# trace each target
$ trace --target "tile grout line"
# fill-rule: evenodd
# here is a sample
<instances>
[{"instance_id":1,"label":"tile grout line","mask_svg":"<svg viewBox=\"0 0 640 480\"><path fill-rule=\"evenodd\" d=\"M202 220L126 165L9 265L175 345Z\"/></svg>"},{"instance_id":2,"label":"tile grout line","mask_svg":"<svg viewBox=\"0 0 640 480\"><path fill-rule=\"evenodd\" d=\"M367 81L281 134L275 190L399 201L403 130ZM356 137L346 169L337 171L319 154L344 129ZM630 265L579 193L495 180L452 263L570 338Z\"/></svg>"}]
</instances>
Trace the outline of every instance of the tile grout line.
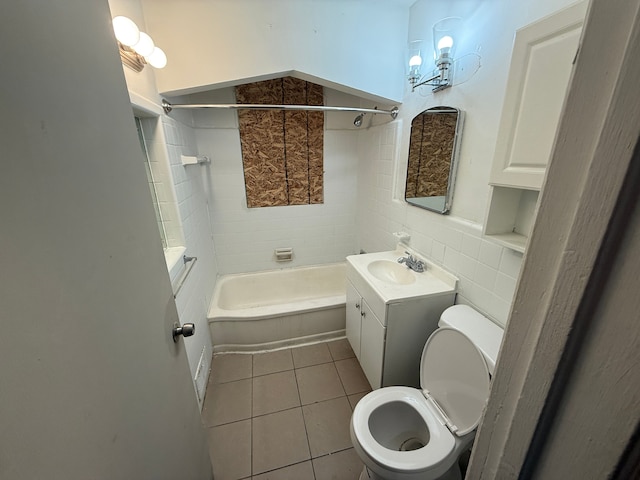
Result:
<instances>
[{"instance_id":1,"label":"tile grout line","mask_svg":"<svg viewBox=\"0 0 640 480\"><path fill-rule=\"evenodd\" d=\"M335 369L344 392L345 392L345 397L346 397L349 404L350 405L349 399L348 398L349 394L346 392L346 388L344 384L343 380L337 367L335 364L335 360L334 363L334 367Z\"/></svg>"},{"instance_id":2,"label":"tile grout line","mask_svg":"<svg viewBox=\"0 0 640 480\"><path fill-rule=\"evenodd\" d=\"M354 447L352 446L350 447L349 447L334 451L334 452L327 453L323 455L314 458L316 459L320 459L334 455L340 453L350 450L354 449Z\"/></svg>"},{"instance_id":3,"label":"tile grout line","mask_svg":"<svg viewBox=\"0 0 640 480\"><path fill-rule=\"evenodd\" d=\"M305 460L286 465L286 466L274 468L269 470L267 470L256 475L263 475L277 471L282 469L287 468L307 462L311 462L311 459L307 460ZM315 478L315 474L314 472L314 476ZM241 480L245 480L247 479L243 479Z\"/></svg>"},{"instance_id":4,"label":"tile grout line","mask_svg":"<svg viewBox=\"0 0 640 480\"><path fill-rule=\"evenodd\" d=\"M305 418L304 411L302 404L301 396L298 382L298 378L296 373L295 364L294 365L294 373L299 401L300 401L300 408L303 420L303 423L305 431L305 436L307 441L307 445L309 453L309 462L310 462L314 480L316 479L315 469L313 463L311 448L309 440L309 436ZM293 353L292 356L293 358Z\"/></svg>"}]
</instances>

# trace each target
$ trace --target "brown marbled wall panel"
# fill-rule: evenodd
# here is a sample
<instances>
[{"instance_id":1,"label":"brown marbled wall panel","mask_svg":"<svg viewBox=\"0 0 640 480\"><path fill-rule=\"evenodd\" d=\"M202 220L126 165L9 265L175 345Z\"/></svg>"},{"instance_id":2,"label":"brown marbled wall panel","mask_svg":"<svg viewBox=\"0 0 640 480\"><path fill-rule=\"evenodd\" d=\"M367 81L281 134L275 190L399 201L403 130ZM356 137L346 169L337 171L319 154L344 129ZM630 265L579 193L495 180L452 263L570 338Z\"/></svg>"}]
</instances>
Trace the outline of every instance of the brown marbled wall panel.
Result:
<instances>
[{"instance_id":1,"label":"brown marbled wall panel","mask_svg":"<svg viewBox=\"0 0 640 480\"><path fill-rule=\"evenodd\" d=\"M290 205L309 204L309 185L307 115L307 111L284 111L285 150L287 181ZM301 105L306 104L306 81L286 76L283 80L283 105Z\"/></svg>"},{"instance_id":2,"label":"brown marbled wall panel","mask_svg":"<svg viewBox=\"0 0 640 480\"><path fill-rule=\"evenodd\" d=\"M285 145L282 112L276 111L246 110L239 110L238 115L245 180L247 202L248 208L288 204L286 185L285 154ZM276 104L281 102L283 93L280 79L243 85L236 87L236 99L238 103Z\"/></svg>"},{"instance_id":3,"label":"brown marbled wall panel","mask_svg":"<svg viewBox=\"0 0 640 480\"><path fill-rule=\"evenodd\" d=\"M323 204L323 180L324 170L323 166L324 124L324 112L307 112L308 122L308 147L309 169L310 195L310 204ZM322 86L307 82L307 105L324 105Z\"/></svg>"},{"instance_id":4,"label":"brown marbled wall panel","mask_svg":"<svg viewBox=\"0 0 640 480\"><path fill-rule=\"evenodd\" d=\"M240 132L248 207L292 205L323 203L323 144L324 114L320 112L239 110ZM269 104L296 104L323 105L322 87L293 77L286 77L236 87L236 99L238 103Z\"/></svg>"}]
</instances>

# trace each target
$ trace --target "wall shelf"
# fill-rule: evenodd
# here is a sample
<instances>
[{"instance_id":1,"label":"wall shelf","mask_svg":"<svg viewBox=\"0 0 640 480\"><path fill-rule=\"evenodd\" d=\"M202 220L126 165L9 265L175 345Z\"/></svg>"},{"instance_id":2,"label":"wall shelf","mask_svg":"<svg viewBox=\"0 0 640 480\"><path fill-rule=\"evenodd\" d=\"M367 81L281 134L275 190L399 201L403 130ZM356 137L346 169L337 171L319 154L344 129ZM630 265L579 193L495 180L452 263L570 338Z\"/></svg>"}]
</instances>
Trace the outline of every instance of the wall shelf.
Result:
<instances>
[{"instance_id":1,"label":"wall shelf","mask_svg":"<svg viewBox=\"0 0 640 480\"><path fill-rule=\"evenodd\" d=\"M492 185L489 207L484 224L484 235L490 240L519 252L523 253L525 249L536 215L539 192L535 190L523 189L524 188Z\"/></svg>"},{"instance_id":2,"label":"wall shelf","mask_svg":"<svg viewBox=\"0 0 640 480\"><path fill-rule=\"evenodd\" d=\"M486 237L494 242L518 252L523 253L525 249L528 238L527 236L513 232L511 233L496 234L486 235Z\"/></svg>"}]
</instances>

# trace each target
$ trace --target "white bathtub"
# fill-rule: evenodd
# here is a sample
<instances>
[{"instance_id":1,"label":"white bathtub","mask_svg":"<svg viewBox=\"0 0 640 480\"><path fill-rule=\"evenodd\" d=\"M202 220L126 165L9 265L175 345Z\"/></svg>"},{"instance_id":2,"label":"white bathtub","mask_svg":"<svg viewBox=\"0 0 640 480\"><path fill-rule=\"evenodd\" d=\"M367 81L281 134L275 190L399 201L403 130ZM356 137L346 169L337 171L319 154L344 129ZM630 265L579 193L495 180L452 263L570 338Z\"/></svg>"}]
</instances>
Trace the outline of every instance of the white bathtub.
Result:
<instances>
[{"instance_id":1,"label":"white bathtub","mask_svg":"<svg viewBox=\"0 0 640 480\"><path fill-rule=\"evenodd\" d=\"M208 315L209 325L215 352L230 351L256 351L306 343L345 336L345 301L346 263L333 264L221 276L217 281Z\"/></svg>"}]
</instances>

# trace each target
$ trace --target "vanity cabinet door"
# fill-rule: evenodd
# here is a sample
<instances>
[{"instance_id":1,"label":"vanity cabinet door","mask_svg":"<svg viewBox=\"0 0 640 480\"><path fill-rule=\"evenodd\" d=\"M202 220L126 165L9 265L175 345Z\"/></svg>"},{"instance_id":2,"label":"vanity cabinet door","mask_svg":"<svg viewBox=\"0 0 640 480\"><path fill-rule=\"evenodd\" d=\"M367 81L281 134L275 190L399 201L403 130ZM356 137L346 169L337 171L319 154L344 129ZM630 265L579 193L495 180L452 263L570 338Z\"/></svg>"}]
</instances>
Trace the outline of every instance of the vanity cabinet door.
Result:
<instances>
[{"instance_id":1,"label":"vanity cabinet door","mask_svg":"<svg viewBox=\"0 0 640 480\"><path fill-rule=\"evenodd\" d=\"M359 360L363 371L373 389L380 388L382 383L382 369L384 356L386 329L367 304L365 300L361 302L362 314L360 348L360 356Z\"/></svg>"},{"instance_id":2,"label":"vanity cabinet door","mask_svg":"<svg viewBox=\"0 0 640 480\"><path fill-rule=\"evenodd\" d=\"M360 356L361 350L360 346L361 342L361 309L362 299L359 293L351 283L350 281L346 281L346 336L358 360L360 360Z\"/></svg>"}]
</instances>

